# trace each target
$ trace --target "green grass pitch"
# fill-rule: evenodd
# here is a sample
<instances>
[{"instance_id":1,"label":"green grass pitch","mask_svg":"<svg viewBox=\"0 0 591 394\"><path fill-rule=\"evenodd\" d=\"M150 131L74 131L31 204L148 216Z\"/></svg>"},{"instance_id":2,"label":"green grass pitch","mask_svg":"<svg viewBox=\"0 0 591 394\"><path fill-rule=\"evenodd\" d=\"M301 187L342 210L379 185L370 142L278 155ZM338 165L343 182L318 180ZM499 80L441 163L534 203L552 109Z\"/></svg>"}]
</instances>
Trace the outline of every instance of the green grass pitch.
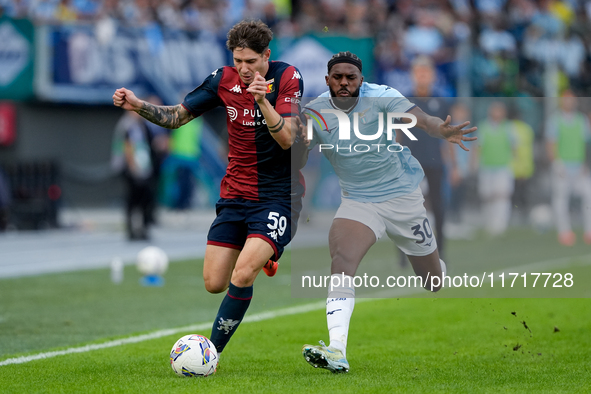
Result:
<instances>
[{"instance_id":1,"label":"green grass pitch","mask_svg":"<svg viewBox=\"0 0 591 394\"><path fill-rule=\"evenodd\" d=\"M457 297L498 297L499 293L481 293L482 289L474 289L472 295L449 288L436 295L425 293L418 298L358 299L351 324L348 352L351 372L345 375L334 375L324 370L315 370L304 361L300 352L303 344L328 339L323 309L256 322L243 323L224 352L217 373L209 378L179 378L169 369L168 356L173 343L186 332L142 342L13 365L0 366L0 393L48 392L180 393L211 392L237 393L254 392L525 392L591 392L591 314L590 301L591 265L582 257L589 253L588 246L561 250L552 238L543 238L531 254L517 252L533 235L525 233L503 239L503 248L497 254L516 252L515 262L506 261L507 267L538 262L544 257L569 256L571 262L549 271L573 274L578 287L567 296L584 298L452 298ZM124 283L111 285L107 269L0 280L0 361L15 357L122 338L161 329L212 321L222 296L205 293L200 273L202 261L188 261L171 264L164 288L141 288L135 267L126 267ZM275 278L258 277L249 315L320 300L291 298L290 255L286 255ZM450 242L449 255L460 268L476 258L465 249L490 246L491 240L479 239L468 243ZM519 297L524 294L517 288L501 293L502 297ZM550 293L540 291L539 296L548 297ZM209 336L209 330L197 332Z\"/></svg>"}]
</instances>

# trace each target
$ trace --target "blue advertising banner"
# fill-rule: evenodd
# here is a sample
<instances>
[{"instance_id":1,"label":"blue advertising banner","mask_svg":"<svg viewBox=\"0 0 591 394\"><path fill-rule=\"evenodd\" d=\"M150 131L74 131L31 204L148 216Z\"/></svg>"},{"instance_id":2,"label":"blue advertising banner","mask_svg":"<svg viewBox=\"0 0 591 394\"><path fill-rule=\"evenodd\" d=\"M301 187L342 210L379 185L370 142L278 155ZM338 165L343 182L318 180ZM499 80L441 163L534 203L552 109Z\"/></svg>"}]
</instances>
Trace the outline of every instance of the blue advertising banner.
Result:
<instances>
[{"instance_id":1,"label":"blue advertising banner","mask_svg":"<svg viewBox=\"0 0 591 394\"><path fill-rule=\"evenodd\" d=\"M74 26L43 26L39 28L39 42L45 45L37 45L39 65L37 69L36 91L40 98L53 101L85 102L90 103L111 103L113 91L118 88L124 87L134 90L140 97L155 92L168 104L181 102L184 95L196 87L215 69L227 64L227 52L222 41L210 36L191 37L179 32L168 32L157 29L137 29L114 27L109 35L94 26L76 25Z\"/></svg>"}]
</instances>

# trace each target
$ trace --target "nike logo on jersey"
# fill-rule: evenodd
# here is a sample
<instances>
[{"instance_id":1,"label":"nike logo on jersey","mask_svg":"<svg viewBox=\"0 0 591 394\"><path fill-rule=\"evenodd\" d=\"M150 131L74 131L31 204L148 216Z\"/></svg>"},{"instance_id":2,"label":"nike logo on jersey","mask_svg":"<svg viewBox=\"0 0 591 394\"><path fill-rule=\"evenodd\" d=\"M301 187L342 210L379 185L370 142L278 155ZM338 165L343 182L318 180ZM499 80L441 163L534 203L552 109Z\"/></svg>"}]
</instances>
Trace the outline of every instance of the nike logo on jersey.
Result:
<instances>
[{"instance_id":1,"label":"nike logo on jersey","mask_svg":"<svg viewBox=\"0 0 591 394\"><path fill-rule=\"evenodd\" d=\"M327 315L331 315L338 311L342 311L342 309L337 309L329 312L327 312Z\"/></svg>"}]
</instances>

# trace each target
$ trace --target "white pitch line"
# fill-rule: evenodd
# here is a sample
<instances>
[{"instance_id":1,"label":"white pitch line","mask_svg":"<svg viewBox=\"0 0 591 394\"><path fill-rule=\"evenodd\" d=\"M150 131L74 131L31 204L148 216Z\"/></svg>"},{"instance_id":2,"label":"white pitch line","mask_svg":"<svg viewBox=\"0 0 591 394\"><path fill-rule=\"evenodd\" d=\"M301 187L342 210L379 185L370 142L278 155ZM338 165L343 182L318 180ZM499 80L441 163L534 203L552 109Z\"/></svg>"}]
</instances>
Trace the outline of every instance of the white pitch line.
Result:
<instances>
[{"instance_id":1,"label":"white pitch line","mask_svg":"<svg viewBox=\"0 0 591 394\"><path fill-rule=\"evenodd\" d=\"M212 327L212 323L201 323L182 327L160 330L151 333L119 339L103 343L93 344L56 351L41 353L33 355L10 358L0 362L0 366L15 364L21 364L37 360L46 359L69 354L80 353L103 349L155 339L184 332L189 332L205 330ZM303 313L321 309L325 307L325 301L296 306L272 311L267 311L245 317L243 322L255 322L272 319L278 317Z\"/></svg>"},{"instance_id":2,"label":"white pitch line","mask_svg":"<svg viewBox=\"0 0 591 394\"><path fill-rule=\"evenodd\" d=\"M184 332L198 331L205 330L211 327L213 323L201 323L182 327L160 330L150 333L137 336L129 337L102 343L69 348L64 350L41 353L32 355L6 359L0 362L0 366L18 364L70 354L81 353L146 341ZM324 300L316 302L272 311L268 311L248 316L243 319L243 323L269 320L278 317L293 315L319 310L325 307L326 303ZM543 268L558 267L566 265L574 259L578 258L589 259L591 255L582 255L543 261L497 271L495 271L495 275L502 272L513 272ZM415 292L423 291L422 289L414 291L410 289L405 292L401 292L395 295L411 294ZM358 298L355 303L371 301L376 298ZM583 265L590 264L587 260Z\"/></svg>"}]
</instances>

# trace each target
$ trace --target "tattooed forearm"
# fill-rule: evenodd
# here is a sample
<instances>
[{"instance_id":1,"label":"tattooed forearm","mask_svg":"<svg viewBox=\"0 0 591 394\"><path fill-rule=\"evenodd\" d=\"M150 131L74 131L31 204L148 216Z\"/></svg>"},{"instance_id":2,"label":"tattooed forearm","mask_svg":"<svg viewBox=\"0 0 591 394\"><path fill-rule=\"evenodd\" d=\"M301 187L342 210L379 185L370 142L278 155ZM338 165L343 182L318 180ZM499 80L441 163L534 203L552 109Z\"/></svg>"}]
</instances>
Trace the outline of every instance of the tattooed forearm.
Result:
<instances>
[{"instance_id":1,"label":"tattooed forearm","mask_svg":"<svg viewBox=\"0 0 591 394\"><path fill-rule=\"evenodd\" d=\"M183 113L188 112L179 104L175 106L157 106L144 101L141 108L136 112L140 115L151 122L163 127L171 129L175 129L186 123L191 119Z\"/></svg>"}]
</instances>

